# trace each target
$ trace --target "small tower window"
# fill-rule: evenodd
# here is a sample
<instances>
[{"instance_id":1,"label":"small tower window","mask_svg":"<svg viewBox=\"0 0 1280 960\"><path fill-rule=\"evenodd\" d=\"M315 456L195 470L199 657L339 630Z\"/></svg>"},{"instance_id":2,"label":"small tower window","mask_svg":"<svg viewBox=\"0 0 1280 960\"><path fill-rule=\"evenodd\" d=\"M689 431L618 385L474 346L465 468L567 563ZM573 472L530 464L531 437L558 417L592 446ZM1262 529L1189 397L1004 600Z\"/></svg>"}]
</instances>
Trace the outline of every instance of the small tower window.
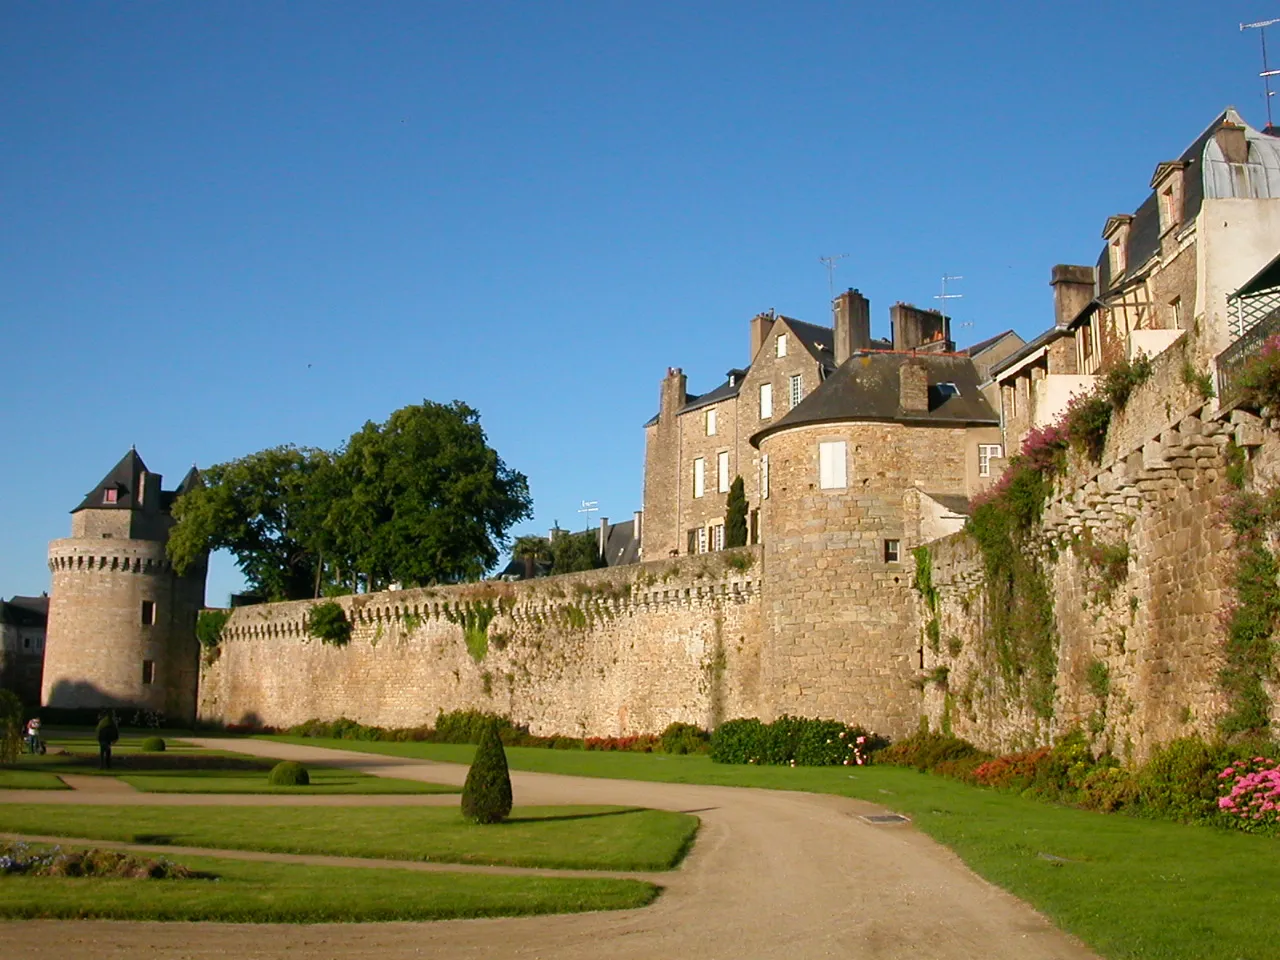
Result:
<instances>
[{"instance_id":1,"label":"small tower window","mask_svg":"<svg viewBox=\"0 0 1280 960\"><path fill-rule=\"evenodd\" d=\"M109 487L103 491L103 504L114 504L118 502L118 489L114 487Z\"/></svg>"},{"instance_id":2,"label":"small tower window","mask_svg":"<svg viewBox=\"0 0 1280 960\"><path fill-rule=\"evenodd\" d=\"M706 436L714 436L717 432L717 411L711 408L706 415Z\"/></svg>"},{"instance_id":3,"label":"small tower window","mask_svg":"<svg viewBox=\"0 0 1280 960\"><path fill-rule=\"evenodd\" d=\"M788 356L788 346L786 333L780 333L776 339L776 356L782 358Z\"/></svg>"},{"instance_id":4,"label":"small tower window","mask_svg":"<svg viewBox=\"0 0 1280 960\"><path fill-rule=\"evenodd\" d=\"M150 660L144 660L142 666L142 684L149 685L154 682L154 661Z\"/></svg>"},{"instance_id":5,"label":"small tower window","mask_svg":"<svg viewBox=\"0 0 1280 960\"><path fill-rule=\"evenodd\" d=\"M900 561L900 541L897 539L886 539L884 542L884 559L886 563L896 563Z\"/></svg>"},{"instance_id":6,"label":"small tower window","mask_svg":"<svg viewBox=\"0 0 1280 960\"><path fill-rule=\"evenodd\" d=\"M799 374L793 375L789 378L789 404L792 409L799 404L803 395L803 376Z\"/></svg>"},{"instance_id":7,"label":"small tower window","mask_svg":"<svg viewBox=\"0 0 1280 960\"><path fill-rule=\"evenodd\" d=\"M141 614L141 621L142 625L154 625L155 621L155 603L152 601L142 601Z\"/></svg>"}]
</instances>

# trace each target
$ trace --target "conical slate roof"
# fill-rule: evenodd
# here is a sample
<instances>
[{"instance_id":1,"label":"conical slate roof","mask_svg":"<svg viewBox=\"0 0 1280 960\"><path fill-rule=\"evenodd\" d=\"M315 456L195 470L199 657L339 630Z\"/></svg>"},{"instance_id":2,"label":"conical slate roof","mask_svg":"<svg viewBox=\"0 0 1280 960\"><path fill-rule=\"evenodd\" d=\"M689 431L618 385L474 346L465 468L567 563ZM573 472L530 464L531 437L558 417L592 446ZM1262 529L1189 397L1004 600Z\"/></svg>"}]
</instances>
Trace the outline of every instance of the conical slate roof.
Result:
<instances>
[{"instance_id":1,"label":"conical slate roof","mask_svg":"<svg viewBox=\"0 0 1280 960\"><path fill-rule=\"evenodd\" d=\"M137 505L137 497L142 481L142 474L149 471L134 448L126 454L72 512L88 509L134 509Z\"/></svg>"}]
</instances>

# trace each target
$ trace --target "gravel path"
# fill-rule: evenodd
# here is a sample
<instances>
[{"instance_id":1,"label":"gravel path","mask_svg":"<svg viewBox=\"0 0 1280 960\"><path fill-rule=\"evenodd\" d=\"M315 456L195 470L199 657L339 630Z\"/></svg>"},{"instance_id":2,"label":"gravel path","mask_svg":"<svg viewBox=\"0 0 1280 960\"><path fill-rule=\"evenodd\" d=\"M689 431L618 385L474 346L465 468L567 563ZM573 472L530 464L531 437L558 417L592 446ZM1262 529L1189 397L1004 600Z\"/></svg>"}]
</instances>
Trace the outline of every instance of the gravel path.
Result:
<instances>
[{"instance_id":1,"label":"gravel path","mask_svg":"<svg viewBox=\"0 0 1280 960\"><path fill-rule=\"evenodd\" d=\"M0 924L0 957L39 960L135 960L140 957L191 960L232 957L247 960L367 960L509 958L557 960L685 960L814 960L828 958L975 960L1084 960L1095 956L1023 903L976 877L951 853L908 825L870 825L857 817L885 811L868 803L839 797L779 791L567 777L515 771L511 776L518 804L626 804L696 813L704 821L697 845L681 869L661 876L665 894L652 906L639 910L531 918L355 925L327 924L293 927L286 936L255 925L130 923L103 921L26 921ZM462 784L466 767L270 742L202 739L200 745L412 779ZM317 801L362 804L391 797L247 797L246 802ZM67 802L55 791L2 791L0 801ZM208 804L208 796L166 794L163 802L176 805ZM145 794L111 794L100 802L138 802ZM93 794L74 793L77 803Z\"/></svg>"}]
</instances>

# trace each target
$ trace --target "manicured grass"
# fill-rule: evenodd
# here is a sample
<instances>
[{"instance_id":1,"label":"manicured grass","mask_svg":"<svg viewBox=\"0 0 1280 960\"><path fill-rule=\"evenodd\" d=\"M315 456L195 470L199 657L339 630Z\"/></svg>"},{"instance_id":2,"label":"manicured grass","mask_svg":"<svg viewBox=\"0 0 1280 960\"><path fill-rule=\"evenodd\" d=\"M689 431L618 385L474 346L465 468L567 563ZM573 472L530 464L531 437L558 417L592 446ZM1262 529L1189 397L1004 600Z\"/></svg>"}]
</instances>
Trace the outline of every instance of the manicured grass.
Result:
<instances>
[{"instance_id":1,"label":"manicured grass","mask_svg":"<svg viewBox=\"0 0 1280 960\"><path fill-rule=\"evenodd\" d=\"M692 843L699 822L693 816L662 811L617 807L517 807L505 824L479 826L465 821L455 807L297 807L216 808L0 805L0 832L216 848L514 866L622 871L656 871L674 868Z\"/></svg>"},{"instance_id":2,"label":"manicured grass","mask_svg":"<svg viewBox=\"0 0 1280 960\"><path fill-rule=\"evenodd\" d=\"M921 830L955 850L975 872L1031 903L1062 927L1108 958L1168 958L1172 960L1230 960L1280 957L1272 931L1280 905L1280 840L1217 829L1081 811L981 789L903 768L798 768L719 765L704 757L507 748L512 769L666 782L686 782L832 793L869 800L910 816ZM293 742L466 763L471 747L414 743L363 743L298 739Z\"/></svg>"},{"instance_id":3,"label":"manicured grass","mask_svg":"<svg viewBox=\"0 0 1280 960\"><path fill-rule=\"evenodd\" d=\"M462 792L460 787L418 781L378 777L341 769L309 766L310 784L306 786L272 786L267 781L267 772L202 770L154 771L137 774L120 774L119 779L144 792L167 793L235 793L303 795L312 794L456 794Z\"/></svg>"},{"instance_id":4,"label":"manicured grass","mask_svg":"<svg viewBox=\"0 0 1280 960\"><path fill-rule=\"evenodd\" d=\"M192 869L215 874L218 880L142 880L26 877L0 875L0 918L98 918L136 920L304 923L346 921L413 921L625 909L645 906L658 895L658 888L646 882L604 878L551 878L418 872L400 869L314 867L183 856L181 862ZM288 936L287 929L263 936Z\"/></svg>"},{"instance_id":5,"label":"manicured grass","mask_svg":"<svg viewBox=\"0 0 1280 960\"><path fill-rule=\"evenodd\" d=\"M53 774L30 769L21 769L10 767L0 767L0 790L7 789L67 789L64 783Z\"/></svg>"},{"instance_id":6,"label":"manicured grass","mask_svg":"<svg viewBox=\"0 0 1280 960\"><path fill-rule=\"evenodd\" d=\"M309 767L312 783L304 787L275 787L267 784L267 776L276 761L231 752L205 749L179 740L170 742L167 751L152 753L137 750L143 736L130 736L117 745L112 770L99 770L96 743L88 733L60 734L49 739L50 752L44 755L21 755L17 764L0 768L0 789L53 789L66 788L57 775L114 776L144 792L189 793L402 794L460 793L460 787L376 776L335 768Z\"/></svg>"}]
</instances>

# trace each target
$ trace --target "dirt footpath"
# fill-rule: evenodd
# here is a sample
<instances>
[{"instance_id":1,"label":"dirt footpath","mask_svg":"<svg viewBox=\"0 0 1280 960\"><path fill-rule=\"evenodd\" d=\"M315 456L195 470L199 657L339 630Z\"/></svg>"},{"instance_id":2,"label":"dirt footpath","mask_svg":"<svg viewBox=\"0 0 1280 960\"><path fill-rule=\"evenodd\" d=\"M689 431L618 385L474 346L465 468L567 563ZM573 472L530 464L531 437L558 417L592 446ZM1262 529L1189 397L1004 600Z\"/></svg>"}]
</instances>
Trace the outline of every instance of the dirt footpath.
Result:
<instances>
[{"instance_id":1,"label":"dirt footpath","mask_svg":"<svg viewBox=\"0 0 1280 960\"><path fill-rule=\"evenodd\" d=\"M244 960L401 960L405 958L542 958L548 960L815 960L822 958L918 960L1084 960L1095 956L1023 903L974 876L955 856L908 825L878 826L857 819L859 814L883 811L867 803L838 797L763 790L581 778L512 772L517 804L629 804L696 813L704 822L697 845L681 869L663 877L664 895L652 906L639 910L543 917L425 923L329 924L280 928L231 924L170 924L99 921L26 921L0 924L0 958L7 960L104 960L240 958ZM466 767L267 742L202 740L204 745L273 757L345 766L370 773L461 785ZM181 804L198 799L188 795L166 795L166 802ZM114 795L102 802L128 802L144 795Z\"/></svg>"}]
</instances>

